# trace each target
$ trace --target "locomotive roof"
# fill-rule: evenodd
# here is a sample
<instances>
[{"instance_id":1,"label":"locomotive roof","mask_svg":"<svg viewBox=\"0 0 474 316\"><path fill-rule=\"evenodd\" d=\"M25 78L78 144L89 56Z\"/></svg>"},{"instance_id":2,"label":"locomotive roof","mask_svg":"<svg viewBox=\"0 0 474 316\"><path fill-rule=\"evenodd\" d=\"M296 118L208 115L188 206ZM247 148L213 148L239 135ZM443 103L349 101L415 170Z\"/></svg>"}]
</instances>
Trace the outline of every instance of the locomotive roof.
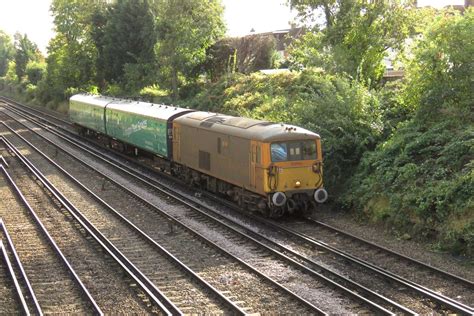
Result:
<instances>
[{"instance_id":1,"label":"locomotive roof","mask_svg":"<svg viewBox=\"0 0 474 316\"><path fill-rule=\"evenodd\" d=\"M268 142L275 141L310 139L320 138L319 135L308 130L296 126L253 119L240 117L236 117L208 112L193 112L174 119L175 121L183 125L212 130L224 134L255 140Z\"/></svg>"}]
</instances>

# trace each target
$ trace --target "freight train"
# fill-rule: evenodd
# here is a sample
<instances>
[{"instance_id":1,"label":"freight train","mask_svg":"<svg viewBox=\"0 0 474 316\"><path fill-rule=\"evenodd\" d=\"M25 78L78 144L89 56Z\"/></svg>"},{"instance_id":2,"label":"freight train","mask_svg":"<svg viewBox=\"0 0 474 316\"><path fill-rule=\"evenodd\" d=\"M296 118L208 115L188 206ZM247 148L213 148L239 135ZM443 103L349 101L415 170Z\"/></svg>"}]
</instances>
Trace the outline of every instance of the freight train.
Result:
<instances>
[{"instance_id":1,"label":"freight train","mask_svg":"<svg viewBox=\"0 0 474 316\"><path fill-rule=\"evenodd\" d=\"M137 154L144 153L152 157L154 165L188 183L226 197L249 211L262 213L266 216L276 218L285 214L304 213L313 210L317 203L324 203L329 195L323 187L323 171L321 141L319 135L299 127L285 124L199 111L167 105L140 102L95 95L77 94L70 98L69 116L79 131L105 141L109 147Z\"/></svg>"}]
</instances>

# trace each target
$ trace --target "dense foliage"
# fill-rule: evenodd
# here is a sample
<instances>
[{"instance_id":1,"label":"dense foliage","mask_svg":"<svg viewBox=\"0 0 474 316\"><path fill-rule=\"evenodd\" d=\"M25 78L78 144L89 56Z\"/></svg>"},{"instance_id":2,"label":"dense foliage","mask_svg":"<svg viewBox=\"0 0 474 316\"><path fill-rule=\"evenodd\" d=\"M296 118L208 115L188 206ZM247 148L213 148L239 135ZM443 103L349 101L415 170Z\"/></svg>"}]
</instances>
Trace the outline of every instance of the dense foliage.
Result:
<instances>
[{"instance_id":1,"label":"dense foliage","mask_svg":"<svg viewBox=\"0 0 474 316\"><path fill-rule=\"evenodd\" d=\"M345 202L366 214L370 218L394 224L398 227L411 227L413 231L443 239L443 244L459 251L474 254L474 91L473 87L474 73L474 10L469 10L463 16L453 13L442 14L427 31L415 50L413 59L409 65L405 100L417 105L416 115L395 132L389 140L379 145L375 151L367 153L353 179L350 191L346 192Z\"/></svg>"},{"instance_id":2,"label":"dense foliage","mask_svg":"<svg viewBox=\"0 0 474 316\"><path fill-rule=\"evenodd\" d=\"M339 73L344 72L353 78L364 82L369 86L374 86L380 82L385 69L384 59L387 55L389 50L396 51L402 50L405 39L415 31L415 16L411 1L374 1L352 0L289 0L290 5L299 12L300 17L314 21L324 20L323 25L316 23L312 32L306 33L304 37L293 45L292 60L293 67L304 67L311 66L320 67L330 72ZM323 12L323 18L318 17L318 12Z\"/></svg>"},{"instance_id":3,"label":"dense foliage","mask_svg":"<svg viewBox=\"0 0 474 316\"><path fill-rule=\"evenodd\" d=\"M15 52L14 49L10 36L4 32L0 30L0 77L6 76L5 75L8 69L8 65L9 61L13 58Z\"/></svg>"},{"instance_id":4,"label":"dense foliage","mask_svg":"<svg viewBox=\"0 0 474 316\"><path fill-rule=\"evenodd\" d=\"M169 74L168 81L173 91L174 99L178 98L179 75L185 76L188 80L196 77L196 73L193 73L197 66L201 64L205 61L206 51L211 45L224 35L225 29L225 25L222 20L223 10L221 3L217 0L207 1L185 0L166 0L158 8L159 12L157 22L159 40L156 47L157 52L161 67L160 66L161 73Z\"/></svg>"}]
</instances>

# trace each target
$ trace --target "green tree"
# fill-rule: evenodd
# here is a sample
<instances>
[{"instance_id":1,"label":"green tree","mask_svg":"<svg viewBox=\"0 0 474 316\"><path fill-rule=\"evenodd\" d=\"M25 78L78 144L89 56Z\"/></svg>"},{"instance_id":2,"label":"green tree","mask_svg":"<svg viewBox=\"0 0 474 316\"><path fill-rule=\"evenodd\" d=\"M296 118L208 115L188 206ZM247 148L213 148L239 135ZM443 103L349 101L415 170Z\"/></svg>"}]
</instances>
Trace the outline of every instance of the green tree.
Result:
<instances>
[{"instance_id":1,"label":"green tree","mask_svg":"<svg viewBox=\"0 0 474 316\"><path fill-rule=\"evenodd\" d=\"M313 32L309 32L295 43L292 55L294 66L316 66L332 72L344 72L353 78L372 86L379 82L383 74L385 68L383 60L389 49L400 50L404 47L404 40L415 31L416 20L412 2L403 0L381 1L347 0L289 0L290 5L297 10L303 19L317 20L317 14L322 10L324 17L324 23L315 26Z\"/></svg>"},{"instance_id":2,"label":"green tree","mask_svg":"<svg viewBox=\"0 0 474 316\"><path fill-rule=\"evenodd\" d=\"M60 100L64 98L66 89L71 88L85 88L94 83L95 75L95 62L97 53L91 37L91 17L95 10L104 4L100 1L76 0L72 1L66 0L53 0L51 7L52 15L53 13L56 36L49 42L47 62L47 73L44 84L42 85L40 91L43 101L47 101L51 99Z\"/></svg>"},{"instance_id":3,"label":"green tree","mask_svg":"<svg viewBox=\"0 0 474 316\"><path fill-rule=\"evenodd\" d=\"M26 69L28 62L33 61L39 61L42 57L40 52L36 44L29 40L26 34L22 35L19 33L14 34L15 42L15 56L14 56L16 68L15 70L18 78L18 82L22 80L26 73Z\"/></svg>"},{"instance_id":4,"label":"green tree","mask_svg":"<svg viewBox=\"0 0 474 316\"><path fill-rule=\"evenodd\" d=\"M408 62L407 73L408 82L407 86L406 97L409 102L419 105L419 114L431 119L436 119L441 115L451 114L474 120L474 90L473 86L474 78L474 9L470 7L463 15L455 11L448 11L438 14L432 26L425 32L423 37L418 42L414 50L412 59Z\"/></svg>"},{"instance_id":5,"label":"green tree","mask_svg":"<svg viewBox=\"0 0 474 316\"><path fill-rule=\"evenodd\" d=\"M14 47L10 36L1 30L0 31L0 77L6 76L5 75L7 71L8 67L8 65L9 61L13 59L14 55Z\"/></svg>"},{"instance_id":6,"label":"green tree","mask_svg":"<svg viewBox=\"0 0 474 316\"><path fill-rule=\"evenodd\" d=\"M430 25L416 44L411 60L406 70L407 75L406 92L401 94L404 103L409 104L416 109L415 115L408 121L401 124L387 141L379 145L374 152L367 152L355 174L350 191L345 192L347 205L354 208L374 220L382 220L394 227L421 235L429 236L441 245L454 251L474 255L474 112L474 93L473 89L474 75L474 32L474 9L469 9L462 15L456 12L444 11L437 15L435 21Z\"/></svg>"},{"instance_id":7,"label":"green tree","mask_svg":"<svg viewBox=\"0 0 474 316\"><path fill-rule=\"evenodd\" d=\"M178 98L179 75L185 75L189 79L193 77L196 67L204 62L206 55L206 50L224 34L225 29L225 25L223 21L223 8L220 0L210 0L206 1L198 0L162 0L158 2L157 28L158 30L158 42L156 49L161 72L165 74L165 79L171 87L173 92L174 98Z\"/></svg>"},{"instance_id":8,"label":"green tree","mask_svg":"<svg viewBox=\"0 0 474 316\"><path fill-rule=\"evenodd\" d=\"M34 85L37 85L39 81L43 78L46 73L46 69L47 65L44 61L39 62L37 61L29 61L26 67L26 71L25 71L29 82Z\"/></svg>"},{"instance_id":9,"label":"green tree","mask_svg":"<svg viewBox=\"0 0 474 316\"><path fill-rule=\"evenodd\" d=\"M147 79L152 71L152 66L145 66L154 63L154 49L157 39L155 27L155 19L154 8L150 6L151 1L145 0L134 1L130 0L119 0L107 8L106 14L95 16L95 22L97 26L94 35L99 52L98 67L100 73L106 81L120 83L124 86L128 84L140 88L150 83ZM127 83L126 76L128 71L128 79L137 80L140 82Z\"/></svg>"}]
</instances>

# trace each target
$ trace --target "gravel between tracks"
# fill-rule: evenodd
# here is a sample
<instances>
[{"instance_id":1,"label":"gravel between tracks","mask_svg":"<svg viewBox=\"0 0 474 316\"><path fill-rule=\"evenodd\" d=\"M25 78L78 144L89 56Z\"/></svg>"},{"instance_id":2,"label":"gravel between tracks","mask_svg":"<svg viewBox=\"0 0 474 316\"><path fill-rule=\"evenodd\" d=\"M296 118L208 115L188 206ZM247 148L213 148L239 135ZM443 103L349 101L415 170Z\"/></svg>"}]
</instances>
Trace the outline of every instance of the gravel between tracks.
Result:
<instances>
[{"instance_id":1,"label":"gravel between tracks","mask_svg":"<svg viewBox=\"0 0 474 316\"><path fill-rule=\"evenodd\" d=\"M77 286L72 280L65 267L45 239L23 206L20 206L18 201L7 185L3 175L0 179L0 198L3 202L0 206L0 215L3 219L5 224L8 229L21 261L29 278L41 307L45 313L84 313L91 310L88 302L84 301L83 296Z\"/></svg>"},{"instance_id":2,"label":"gravel between tracks","mask_svg":"<svg viewBox=\"0 0 474 316\"><path fill-rule=\"evenodd\" d=\"M0 249L0 311L0 315L15 314L20 314L22 311L19 299L15 289L14 283L12 277L9 272L7 266ZM6 242L2 233L0 231L0 238L3 242L4 246L6 246Z\"/></svg>"},{"instance_id":3,"label":"gravel between tracks","mask_svg":"<svg viewBox=\"0 0 474 316\"><path fill-rule=\"evenodd\" d=\"M80 278L84 283L103 312L110 313L134 313L159 312L151 308L147 308L139 296L144 297L143 293L135 291L130 285L134 281L125 276L119 265L111 258L105 255L100 245L91 239L69 213L59 208L30 177L16 159L10 158L9 163L10 167L8 171L20 188L28 188L27 198L49 232ZM29 152L24 150L25 155Z\"/></svg>"},{"instance_id":4,"label":"gravel between tracks","mask_svg":"<svg viewBox=\"0 0 474 316\"><path fill-rule=\"evenodd\" d=\"M211 254L206 253L201 243L194 241L189 250L195 253L187 254L181 249L186 244L180 243L179 235L166 236L167 231L157 228L160 221L155 221L155 225L150 225L147 230L151 234L160 232L162 236L154 235L158 242L162 242L166 239L174 240L174 251L177 252L178 257L182 256L186 264L193 264L193 268L201 261L208 263L217 257L218 261L206 266L207 270L198 271L201 276L220 290L225 290L229 293L231 299L238 302L241 307L247 308L251 311L260 311L272 313L286 311L308 311L299 302L282 293L275 294L275 288L256 275L240 265L232 265L229 257L222 263L222 255L219 262L219 251L213 250ZM126 245L122 242L115 241L114 238L121 239L131 236L119 227L124 225L117 220L112 220L110 215L106 215L103 210L96 207L96 203L84 194L78 194L74 185L65 182L62 176L52 172L51 167L45 166L45 162L35 154L30 154L30 160L41 169L47 168L49 174L48 177L52 183L61 188L64 194L85 213L88 218L111 240L131 256L136 255L128 259L143 258L145 253L149 258L152 251L143 244ZM177 307L193 306L192 312L216 313L214 298L203 303L202 299L208 295L196 288L190 288L183 283L183 277L171 281L176 284L176 288L164 287L163 276L174 270L169 266L165 266L163 261L155 258L142 266L143 272L154 275L151 279L164 288L164 292L169 294L171 299L176 298L178 302ZM71 162L70 158L59 152L54 159L67 165L66 167L85 184L92 187L94 191L100 191L101 181L92 181L90 171L86 172L84 167L75 162ZM137 225L142 226L151 221L146 217L140 222L135 215L143 214L140 205L135 204L126 206L120 199L121 193L112 191L112 197L108 198L119 202L122 209L127 209L129 213L124 215L134 221L138 221ZM41 146L42 150L55 156L55 150L46 146ZM236 279L239 275L239 284L225 281ZM25 132L25 137L31 141L34 137L28 136ZM135 253L141 249L146 250L139 254ZM207 261L200 260L207 257ZM190 239L183 241L189 243ZM160 276L159 271L164 272ZM168 244L173 244L168 240ZM140 260L135 261L140 264ZM155 263L154 268L151 263Z\"/></svg>"},{"instance_id":5,"label":"gravel between tracks","mask_svg":"<svg viewBox=\"0 0 474 316\"><path fill-rule=\"evenodd\" d=\"M267 255L260 253L251 246L247 245L238 245L229 240L227 236L214 232L204 225L204 226L189 219L182 207L171 204L156 196L155 192L151 192L140 187L134 182L124 178L108 168L101 165L100 163L94 162L95 168L109 175L127 186L150 202L165 209L169 212L173 212L177 216L181 216L181 221L186 221L187 225L191 225L212 240L235 255L253 265L257 266L259 270L276 280L299 295L310 301L317 306L334 313L350 313L366 311L350 300L337 294L326 286L289 266L280 260L274 260L266 259ZM246 291L244 284L247 282L241 276L237 287L242 290L232 292L233 295L240 296L239 300L248 303L257 300L257 306L268 312L277 310L281 312L281 307L276 309L267 309L265 306L276 302L278 306L285 306L281 302L275 301L275 294L271 299L262 297L272 292L267 289L256 290L254 285L249 287L254 289L253 291ZM84 153L80 152L71 147L76 156L89 160ZM227 277L223 269L221 280L237 280L232 276ZM101 191L100 182L97 181L93 191ZM74 175L80 177L87 178L83 171L79 171ZM59 162L62 158L62 153L54 158ZM217 288L221 289L223 284L214 284ZM160 220L156 220L154 227L159 224ZM153 232L153 226L147 229ZM133 213L129 213L127 217L133 216ZM150 214L149 219L150 224L152 216ZM47 136L53 140L54 136ZM230 282L227 286L233 285ZM287 309L288 312L293 309ZM239 282L243 280L246 282Z\"/></svg>"}]
</instances>

